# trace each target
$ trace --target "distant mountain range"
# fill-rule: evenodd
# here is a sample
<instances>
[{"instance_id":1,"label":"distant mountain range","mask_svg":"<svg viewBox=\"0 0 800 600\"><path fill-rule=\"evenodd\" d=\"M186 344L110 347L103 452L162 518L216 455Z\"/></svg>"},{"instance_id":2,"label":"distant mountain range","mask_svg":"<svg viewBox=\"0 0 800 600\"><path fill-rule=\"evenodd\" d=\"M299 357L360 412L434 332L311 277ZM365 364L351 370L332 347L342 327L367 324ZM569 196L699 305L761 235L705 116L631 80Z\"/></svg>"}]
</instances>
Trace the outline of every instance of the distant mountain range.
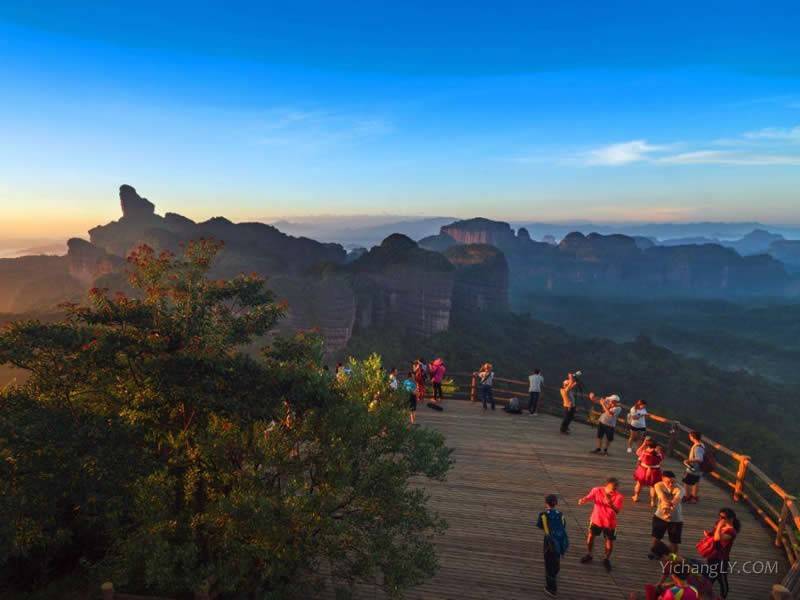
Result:
<instances>
[{"instance_id":1,"label":"distant mountain range","mask_svg":"<svg viewBox=\"0 0 800 600\"><path fill-rule=\"evenodd\" d=\"M127 291L125 256L140 244L178 253L183 244L203 237L223 240L226 246L213 266L213 277L231 277L243 272L255 272L269 278L269 287L290 306L284 329L319 328L334 351L345 346L355 330L378 325L393 325L422 336L447 329L454 314L508 310L510 293L533 291L558 294L624 296L691 297L800 296L800 265L800 241L747 224L709 224L630 226L637 234L564 232L553 226L535 225L544 241L537 240L526 227L515 229L508 223L481 218L457 221L439 216L380 223L381 217L326 218L323 223L281 223L281 228L257 222L234 223L220 216L199 223L176 213L157 214L154 204L126 184L120 187L121 219L91 229L88 239L70 238L67 254L49 255L52 246L31 247L31 256L0 258L0 312L50 311L60 302L82 300L91 286ZM705 234L661 241L648 233L688 233ZM320 230L323 241L286 233L306 234ZM363 247L347 251L344 244Z\"/></svg>"},{"instance_id":2,"label":"distant mountain range","mask_svg":"<svg viewBox=\"0 0 800 600\"><path fill-rule=\"evenodd\" d=\"M419 239L438 233L440 227L454 221L453 217L426 217L412 218L396 216L355 216L351 217L322 217L300 221L281 220L272 222L273 226L290 235L308 237L321 241L338 243L349 249L360 247L367 248L380 244L385 238L394 233L399 233L413 239Z\"/></svg>"}]
</instances>

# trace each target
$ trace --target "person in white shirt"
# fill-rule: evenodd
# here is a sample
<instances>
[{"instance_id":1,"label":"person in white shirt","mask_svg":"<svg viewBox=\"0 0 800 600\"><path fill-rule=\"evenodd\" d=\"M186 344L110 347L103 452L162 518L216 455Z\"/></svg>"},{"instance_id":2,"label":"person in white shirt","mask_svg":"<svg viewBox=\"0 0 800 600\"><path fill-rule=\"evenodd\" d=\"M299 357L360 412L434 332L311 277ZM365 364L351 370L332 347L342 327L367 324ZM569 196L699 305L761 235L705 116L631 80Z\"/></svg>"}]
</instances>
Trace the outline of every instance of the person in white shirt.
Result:
<instances>
[{"instance_id":1,"label":"person in white shirt","mask_svg":"<svg viewBox=\"0 0 800 600\"><path fill-rule=\"evenodd\" d=\"M538 415L538 404L540 397L544 380L540 369L536 368L529 377L529 391L530 395L528 408L529 414Z\"/></svg>"},{"instance_id":2,"label":"person in white shirt","mask_svg":"<svg viewBox=\"0 0 800 600\"><path fill-rule=\"evenodd\" d=\"M396 391L399 387L399 383L397 378L398 372L396 368L392 368L389 373L389 387L392 391Z\"/></svg>"},{"instance_id":3,"label":"person in white shirt","mask_svg":"<svg viewBox=\"0 0 800 600\"><path fill-rule=\"evenodd\" d=\"M657 506L652 521L652 531L653 545L662 540L665 534L668 536L672 552L677 553L678 547L681 542L683 523L681 505L684 491L676 482L675 474L671 471L663 471L661 482L655 484L654 489L657 501Z\"/></svg>"},{"instance_id":4,"label":"person in white shirt","mask_svg":"<svg viewBox=\"0 0 800 600\"><path fill-rule=\"evenodd\" d=\"M689 438L692 443L687 459L684 463L686 470L683 481L686 485L686 494L684 502L689 503L695 503L699 500L698 496L699 482L702 476L701 466L704 460L706 449L702 441L702 436L700 432L694 431L689 433Z\"/></svg>"},{"instance_id":5,"label":"person in white shirt","mask_svg":"<svg viewBox=\"0 0 800 600\"><path fill-rule=\"evenodd\" d=\"M621 411L620 400L619 395L612 395L605 398L601 399L599 403L603 411L598 420L597 435L597 446L592 452L598 454L608 455L608 448L614 437L617 420ZM603 440L605 440L605 444L603 446Z\"/></svg>"},{"instance_id":6,"label":"person in white shirt","mask_svg":"<svg viewBox=\"0 0 800 600\"><path fill-rule=\"evenodd\" d=\"M627 444L627 453L633 453L634 444L638 447L639 442L646 436L646 415L647 417L646 401L642 400L637 400L631 408L627 417L630 432Z\"/></svg>"}]
</instances>

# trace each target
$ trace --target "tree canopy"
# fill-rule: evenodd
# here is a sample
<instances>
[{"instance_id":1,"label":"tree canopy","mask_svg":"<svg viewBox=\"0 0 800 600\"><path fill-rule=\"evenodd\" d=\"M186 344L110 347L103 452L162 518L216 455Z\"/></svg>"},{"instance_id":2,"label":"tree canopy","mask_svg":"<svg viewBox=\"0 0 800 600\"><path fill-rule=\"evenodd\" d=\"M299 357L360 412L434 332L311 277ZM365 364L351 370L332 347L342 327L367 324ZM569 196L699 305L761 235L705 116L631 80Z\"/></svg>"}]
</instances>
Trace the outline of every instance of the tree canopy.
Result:
<instances>
[{"instance_id":1,"label":"tree canopy","mask_svg":"<svg viewBox=\"0 0 800 600\"><path fill-rule=\"evenodd\" d=\"M315 333L265 337L285 311L256 275L216 281L207 274L222 244L206 240L188 244L180 257L142 247L130 255L132 295L113 294L103 289L92 289L88 304L67 306L67 319L58 323L12 322L0 332L0 361L31 373L24 384L7 388L0 395L0 570L3 583L25 590L36 590L61 577L77 573L95 583L111 578L120 589L181 595L208 586L225 597L284 598L300 596L324 580L346 590L359 581L377 581L391 596L431 575L437 566L431 538L446 526L427 506L425 493L410 483L414 477L444 478L452 463L441 434L408 425L404 398L389 389L379 356L351 362L349 377L335 381L322 367L322 341ZM244 347L268 338L270 343L259 354L243 352Z\"/></svg>"}]
</instances>

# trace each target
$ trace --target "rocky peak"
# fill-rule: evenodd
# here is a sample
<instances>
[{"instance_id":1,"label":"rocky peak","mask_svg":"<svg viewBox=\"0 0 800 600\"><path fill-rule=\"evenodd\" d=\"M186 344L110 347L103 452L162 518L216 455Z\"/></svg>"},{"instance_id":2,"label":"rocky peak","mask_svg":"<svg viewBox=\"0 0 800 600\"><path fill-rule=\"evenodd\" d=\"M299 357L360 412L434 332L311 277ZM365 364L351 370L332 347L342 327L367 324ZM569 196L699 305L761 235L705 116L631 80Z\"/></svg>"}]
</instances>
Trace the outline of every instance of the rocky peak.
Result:
<instances>
[{"instance_id":1,"label":"rocky peak","mask_svg":"<svg viewBox=\"0 0 800 600\"><path fill-rule=\"evenodd\" d=\"M484 218L474 218L455 222L441 228L441 234L446 235L463 244L486 244L500 246L513 240L516 236L508 223L496 221Z\"/></svg>"},{"instance_id":2,"label":"rocky peak","mask_svg":"<svg viewBox=\"0 0 800 600\"><path fill-rule=\"evenodd\" d=\"M146 220L154 215L155 205L145 198L140 197L133 186L122 184L119 190L120 200L123 218L130 220Z\"/></svg>"}]
</instances>

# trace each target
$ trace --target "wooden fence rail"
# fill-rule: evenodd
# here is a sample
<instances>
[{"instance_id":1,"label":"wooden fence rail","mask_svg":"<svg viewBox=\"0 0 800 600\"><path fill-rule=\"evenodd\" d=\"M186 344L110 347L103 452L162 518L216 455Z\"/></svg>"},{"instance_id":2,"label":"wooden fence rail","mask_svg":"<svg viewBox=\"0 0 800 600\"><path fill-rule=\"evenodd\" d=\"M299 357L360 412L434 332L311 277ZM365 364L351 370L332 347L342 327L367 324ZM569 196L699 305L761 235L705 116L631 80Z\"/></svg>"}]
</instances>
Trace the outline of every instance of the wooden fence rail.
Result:
<instances>
[{"instance_id":1,"label":"wooden fence rail","mask_svg":"<svg viewBox=\"0 0 800 600\"><path fill-rule=\"evenodd\" d=\"M717 466L709 475L712 481L731 491L733 501L744 503L774 534L774 546L782 547L792 568L782 584L794 594L798 594L800 589L800 578L797 574L800 563L800 514L795 497L784 490L751 461L749 456L739 453L712 439L702 436L706 446L714 449ZM656 414L648 414L648 433L664 442L668 456L682 460L686 458L689 450L688 435L692 428L682 423ZM529 382L523 380L495 377L493 387L495 400L500 404L504 404L512 398L527 398ZM563 412L559 389L545 385L538 403L538 411L558 415ZM469 394L459 393L452 397L469 398L473 403L479 399L477 378L474 373L449 373L457 387L468 386ZM584 406L577 406L575 420L595 425L599 414L585 393L578 393L578 398ZM626 428L618 424L620 431Z\"/></svg>"}]
</instances>

